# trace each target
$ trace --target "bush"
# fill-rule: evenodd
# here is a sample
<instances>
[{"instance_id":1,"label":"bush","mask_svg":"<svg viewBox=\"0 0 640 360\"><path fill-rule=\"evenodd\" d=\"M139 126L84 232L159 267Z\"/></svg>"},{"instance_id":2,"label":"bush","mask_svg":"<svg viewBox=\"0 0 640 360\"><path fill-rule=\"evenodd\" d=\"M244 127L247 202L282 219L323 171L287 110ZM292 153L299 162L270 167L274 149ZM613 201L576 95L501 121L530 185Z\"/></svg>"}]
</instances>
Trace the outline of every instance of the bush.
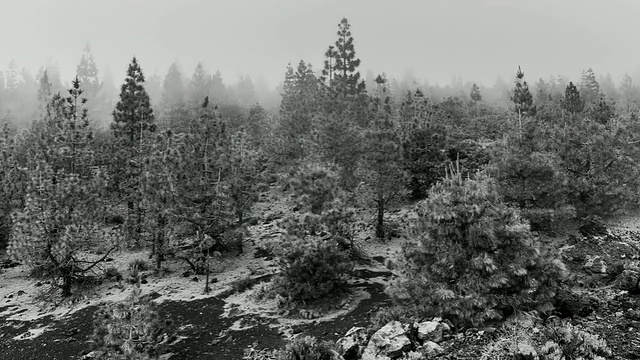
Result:
<instances>
[{"instance_id":1,"label":"bush","mask_svg":"<svg viewBox=\"0 0 640 360\"><path fill-rule=\"evenodd\" d=\"M141 272L149 270L149 264L145 260L141 259L135 259L129 263L128 267L129 279L128 279L130 283L138 283L141 279Z\"/></svg>"},{"instance_id":2,"label":"bush","mask_svg":"<svg viewBox=\"0 0 640 360\"><path fill-rule=\"evenodd\" d=\"M105 279L106 279L110 281L121 281L123 278L122 274L120 273L116 267L112 266L107 268L106 268L103 275Z\"/></svg>"},{"instance_id":3,"label":"bush","mask_svg":"<svg viewBox=\"0 0 640 360\"><path fill-rule=\"evenodd\" d=\"M319 342L313 337L306 336L306 337L296 339L285 347L285 349L280 351L278 355L278 360L295 360L299 359L312 360L338 360L338 355L330 343L323 342Z\"/></svg>"},{"instance_id":4,"label":"bush","mask_svg":"<svg viewBox=\"0 0 640 360\"><path fill-rule=\"evenodd\" d=\"M330 294L339 292L344 289L346 278L352 269L352 264L346 252L339 249L338 245L333 241L310 236L297 237L293 236L289 236L274 245L273 250L279 264L282 268L282 273L274 281L278 293L282 296L289 299L292 303L302 303L315 300Z\"/></svg>"},{"instance_id":5,"label":"bush","mask_svg":"<svg viewBox=\"0 0 640 360\"><path fill-rule=\"evenodd\" d=\"M612 355L611 351L604 340L600 339L598 335L591 334L568 323L558 323L542 328L514 323L505 326L502 330L499 338L486 346L482 353L481 360L508 360L516 358L522 358L526 355L533 359L546 360L579 359L588 360L602 360Z\"/></svg>"},{"instance_id":6,"label":"bush","mask_svg":"<svg viewBox=\"0 0 640 360\"><path fill-rule=\"evenodd\" d=\"M146 296L141 296L141 288L135 288L133 292L124 302L105 305L97 311L94 317L94 332L92 336L92 341L101 359L148 359L156 357L163 353L170 338L164 328L169 325L169 321L161 321L156 305Z\"/></svg>"},{"instance_id":7,"label":"bush","mask_svg":"<svg viewBox=\"0 0 640 360\"><path fill-rule=\"evenodd\" d=\"M415 242L403 245L400 267L404 275L388 289L396 304L413 309L416 314L426 316L437 316L450 319L457 325L478 325L490 319L499 319L516 310L536 309L542 311L552 310L552 300L559 281L565 272L564 266L560 261L540 251L528 225L520 218L518 211L503 203L494 180L479 172L476 177L463 180L459 174L453 174L433 188L429 198L417 204L418 219L412 231Z\"/></svg>"},{"instance_id":8,"label":"bush","mask_svg":"<svg viewBox=\"0 0 640 360\"><path fill-rule=\"evenodd\" d=\"M313 337L306 336L294 339L291 343L287 344L284 349L274 350L257 350L252 348L246 349L243 359L248 360L297 360L301 359L308 360L337 360L342 359L336 351L332 343L324 342L319 342Z\"/></svg>"}]
</instances>

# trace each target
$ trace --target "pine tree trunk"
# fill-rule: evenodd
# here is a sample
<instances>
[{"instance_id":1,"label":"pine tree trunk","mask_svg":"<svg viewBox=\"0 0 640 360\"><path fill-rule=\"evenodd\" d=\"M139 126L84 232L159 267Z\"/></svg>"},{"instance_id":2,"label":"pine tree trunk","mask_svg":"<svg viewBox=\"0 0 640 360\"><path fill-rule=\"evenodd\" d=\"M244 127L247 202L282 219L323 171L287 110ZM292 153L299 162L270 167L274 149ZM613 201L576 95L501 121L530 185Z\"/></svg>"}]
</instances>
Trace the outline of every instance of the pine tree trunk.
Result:
<instances>
[{"instance_id":1,"label":"pine tree trunk","mask_svg":"<svg viewBox=\"0 0 640 360\"><path fill-rule=\"evenodd\" d=\"M161 267L164 256L164 250L163 252L164 244L164 233L166 225L166 217L162 214L158 216L158 223L159 227L158 232L156 238L156 244L154 245L155 255L156 268L159 270Z\"/></svg>"},{"instance_id":2,"label":"pine tree trunk","mask_svg":"<svg viewBox=\"0 0 640 360\"><path fill-rule=\"evenodd\" d=\"M66 266L61 269L62 275L62 280L63 280L61 288L62 290L62 296L64 297L68 297L72 295L71 288L72 278L71 273L72 269L67 266Z\"/></svg>"},{"instance_id":3,"label":"pine tree trunk","mask_svg":"<svg viewBox=\"0 0 640 360\"><path fill-rule=\"evenodd\" d=\"M378 200L377 201L377 215L376 236L380 239L384 239L385 234L384 233L384 202L382 196L379 196Z\"/></svg>"}]
</instances>

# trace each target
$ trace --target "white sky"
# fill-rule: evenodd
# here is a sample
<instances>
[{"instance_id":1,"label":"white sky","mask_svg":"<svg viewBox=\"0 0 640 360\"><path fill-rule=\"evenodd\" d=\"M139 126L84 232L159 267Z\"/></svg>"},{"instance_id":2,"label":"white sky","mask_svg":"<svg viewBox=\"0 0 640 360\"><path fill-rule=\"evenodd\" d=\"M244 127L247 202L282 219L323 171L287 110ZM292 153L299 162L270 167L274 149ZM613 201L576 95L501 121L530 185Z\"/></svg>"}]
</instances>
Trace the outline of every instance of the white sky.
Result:
<instances>
[{"instance_id":1,"label":"white sky","mask_svg":"<svg viewBox=\"0 0 640 360\"><path fill-rule=\"evenodd\" d=\"M282 80L287 63L304 59L320 70L325 49L335 41L337 25L344 15L350 21L363 76L368 69L400 78L408 71L432 83L447 83L455 76L492 86L498 73L508 80L520 64L531 82L555 74L564 74L575 80L584 68L591 66L597 74L610 72L617 81L627 71L640 83L640 1L626 0L254 0L0 0L0 69L6 69L11 59L34 72L49 59L58 63L66 81L73 76L85 43L89 40L99 69L110 67L118 84L124 77L128 61L136 54L147 76L157 72L163 76L172 62L177 60L186 76L190 76L197 62L202 61L210 71L220 70L227 84L235 82L240 74L250 74L255 81L261 74L272 87Z\"/></svg>"}]
</instances>

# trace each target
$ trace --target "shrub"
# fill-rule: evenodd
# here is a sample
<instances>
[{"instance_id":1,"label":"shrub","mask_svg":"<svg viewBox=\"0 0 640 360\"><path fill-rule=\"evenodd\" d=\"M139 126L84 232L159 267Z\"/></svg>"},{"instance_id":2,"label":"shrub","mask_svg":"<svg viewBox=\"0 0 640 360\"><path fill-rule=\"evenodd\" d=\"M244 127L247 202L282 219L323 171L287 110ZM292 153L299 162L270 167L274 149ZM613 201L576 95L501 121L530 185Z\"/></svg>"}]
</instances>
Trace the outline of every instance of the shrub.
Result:
<instances>
[{"instance_id":1,"label":"shrub","mask_svg":"<svg viewBox=\"0 0 640 360\"><path fill-rule=\"evenodd\" d=\"M141 296L141 289L136 287L130 296L123 302L105 305L96 312L94 319L94 332L92 336L92 341L101 359L147 359L156 357L163 353L170 338L164 328L169 325L168 321L161 321L156 305L146 296Z\"/></svg>"},{"instance_id":2,"label":"shrub","mask_svg":"<svg viewBox=\"0 0 640 360\"><path fill-rule=\"evenodd\" d=\"M312 360L338 360L339 356L334 349L332 344L324 342L319 342L313 337L305 336L307 337L298 338L287 345L284 349L279 351L277 355L277 360L295 360L299 359Z\"/></svg>"},{"instance_id":3,"label":"shrub","mask_svg":"<svg viewBox=\"0 0 640 360\"><path fill-rule=\"evenodd\" d=\"M149 264L143 259L134 259L129 263L128 267L130 272L135 271L147 271L149 268Z\"/></svg>"},{"instance_id":4,"label":"shrub","mask_svg":"<svg viewBox=\"0 0 640 360\"><path fill-rule=\"evenodd\" d=\"M129 278L129 282L136 283L141 280L141 272L149 270L149 264L145 260L141 259L135 259L129 263L128 268Z\"/></svg>"},{"instance_id":5,"label":"shrub","mask_svg":"<svg viewBox=\"0 0 640 360\"><path fill-rule=\"evenodd\" d=\"M598 335L594 335L565 322L548 325L542 329L532 326L527 326L517 323L506 325L501 331L501 336L486 346L482 352L481 360L509 360L515 358L522 358L526 355L533 359L546 360L579 359L588 360L602 360L612 355L611 351L604 340L600 339Z\"/></svg>"},{"instance_id":6,"label":"shrub","mask_svg":"<svg viewBox=\"0 0 640 360\"><path fill-rule=\"evenodd\" d=\"M112 266L107 268L106 268L104 272L104 278L111 281L119 281L123 279L122 275L118 270L116 267Z\"/></svg>"},{"instance_id":7,"label":"shrub","mask_svg":"<svg viewBox=\"0 0 640 360\"><path fill-rule=\"evenodd\" d=\"M310 236L288 236L274 245L273 250L279 264L282 268L282 273L274 281L279 294L294 303L312 301L323 297L329 294L341 291L344 287L346 279L352 268L352 264L346 252L341 250L334 241Z\"/></svg>"},{"instance_id":8,"label":"shrub","mask_svg":"<svg viewBox=\"0 0 640 360\"><path fill-rule=\"evenodd\" d=\"M418 219L412 231L415 242L403 245L400 267L404 275L390 287L389 292L396 303L414 310L416 314L448 318L459 325L478 325L489 319L498 319L518 309L535 309L546 311L552 308L552 300L560 278L565 272L564 265L558 260L541 252L528 226L520 217L518 211L503 203L494 180L479 172L476 177L463 180L459 174L453 174L432 189L429 198L417 204Z\"/></svg>"},{"instance_id":9,"label":"shrub","mask_svg":"<svg viewBox=\"0 0 640 360\"><path fill-rule=\"evenodd\" d=\"M313 337L305 336L307 337L296 338L282 349L270 350L265 349L259 350L251 348L245 350L243 360L297 360L301 359L308 360L337 360L342 359L335 350L335 346L328 342L319 342Z\"/></svg>"}]
</instances>

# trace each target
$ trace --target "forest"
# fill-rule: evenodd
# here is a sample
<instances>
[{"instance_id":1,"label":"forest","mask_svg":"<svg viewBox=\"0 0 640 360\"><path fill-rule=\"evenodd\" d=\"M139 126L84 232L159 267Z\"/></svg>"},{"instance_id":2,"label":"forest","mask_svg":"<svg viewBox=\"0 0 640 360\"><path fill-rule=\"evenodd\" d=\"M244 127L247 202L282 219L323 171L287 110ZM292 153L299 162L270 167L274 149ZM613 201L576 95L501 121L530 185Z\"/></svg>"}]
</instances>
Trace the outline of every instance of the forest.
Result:
<instances>
[{"instance_id":1,"label":"forest","mask_svg":"<svg viewBox=\"0 0 640 360\"><path fill-rule=\"evenodd\" d=\"M242 359L254 360L517 359L640 359L640 224L637 220L640 195L640 93L629 74L618 84L588 67L577 80L554 75L548 80L527 78L527 69L514 64L512 78L489 87L456 79L447 86L432 85L413 79L389 79L385 73L361 75L356 40L347 18L338 23L334 43L324 48L324 64L313 65L303 60L283 66L283 81L277 91L255 84L247 75L231 86L200 62L189 78L173 63L164 77L146 75L144 60L132 56L126 72L100 75L89 45L85 47L74 78L64 83L54 65L43 66L35 77L12 62L0 76L0 223L0 343L7 359Z\"/></svg>"}]
</instances>

